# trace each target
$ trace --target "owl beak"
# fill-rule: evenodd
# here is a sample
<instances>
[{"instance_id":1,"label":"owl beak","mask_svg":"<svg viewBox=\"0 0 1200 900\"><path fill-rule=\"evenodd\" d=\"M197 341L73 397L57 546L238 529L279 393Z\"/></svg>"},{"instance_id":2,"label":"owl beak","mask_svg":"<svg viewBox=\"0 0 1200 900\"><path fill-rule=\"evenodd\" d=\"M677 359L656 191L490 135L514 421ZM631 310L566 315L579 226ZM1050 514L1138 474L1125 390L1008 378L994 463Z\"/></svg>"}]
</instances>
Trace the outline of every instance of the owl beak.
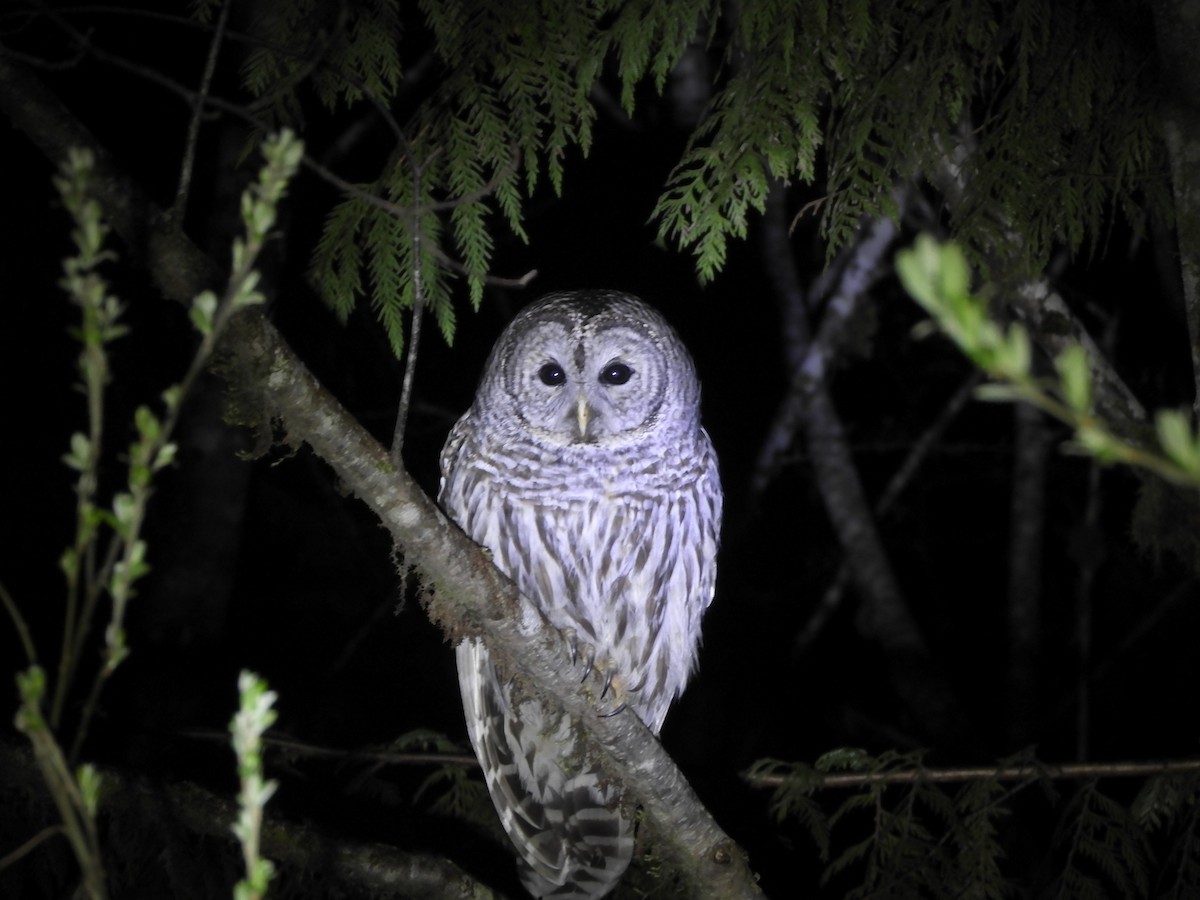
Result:
<instances>
[{"instance_id":1,"label":"owl beak","mask_svg":"<svg viewBox=\"0 0 1200 900\"><path fill-rule=\"evenodd\" d=\"M589 425L593 417L593 413L584 396L581 393L577 399L576 416L579 438L584 441L590 440L588 432Z\"/></svg>"}]
</instances>

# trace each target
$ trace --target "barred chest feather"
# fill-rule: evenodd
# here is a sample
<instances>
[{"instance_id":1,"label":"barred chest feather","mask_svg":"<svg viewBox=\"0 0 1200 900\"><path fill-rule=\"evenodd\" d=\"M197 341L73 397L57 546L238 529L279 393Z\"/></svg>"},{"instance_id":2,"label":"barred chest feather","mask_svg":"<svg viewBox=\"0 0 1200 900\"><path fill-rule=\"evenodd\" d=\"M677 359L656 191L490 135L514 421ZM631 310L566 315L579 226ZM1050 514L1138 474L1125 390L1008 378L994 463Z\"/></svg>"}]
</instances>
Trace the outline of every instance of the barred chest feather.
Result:
<instances>
[{"instance_id":1,"label":"barred chest feather","mask_svg":"<svg viewBox=\"0 0 1200 900\"><path fill-rule=\"evenodd\" d=\"M715 460L706 439L665 458L623 453L608 459L565 459L547 454L496 454L466 435L443 489L443 503L474 540L490 550L496 563L559 630L573 632L584 651L612 666L626 691L626 701L652 730L659 731L671 701L682 691L695 665L701 616L712 597L719 491L715 489Z\"/></svg>"}]
</instances>

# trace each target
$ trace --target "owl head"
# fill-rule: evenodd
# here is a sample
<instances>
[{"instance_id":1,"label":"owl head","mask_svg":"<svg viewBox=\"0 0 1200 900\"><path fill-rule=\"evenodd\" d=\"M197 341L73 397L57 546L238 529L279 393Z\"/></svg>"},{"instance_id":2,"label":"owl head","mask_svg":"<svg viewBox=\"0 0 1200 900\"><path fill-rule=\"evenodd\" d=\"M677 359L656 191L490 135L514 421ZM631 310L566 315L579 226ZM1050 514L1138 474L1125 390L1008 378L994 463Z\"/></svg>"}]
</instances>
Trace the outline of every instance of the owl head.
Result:
<instances>
[{"instance_id":1,"label":"owl head","mask_svg":"<svg viewBox=\"0 0 1200 900\"><path fill-rule=\"evenodd\" d=\"M692 361L678 336L662 316L636 297L613 291L590 290L549 294L522 310L502 333L489 358L477 398L486 400L488 417L497 425L497 414L508 428L522 431L549 445L611 448L642 441L651 434L698 428L699 387Z\"/></svg>"}]
</instances>

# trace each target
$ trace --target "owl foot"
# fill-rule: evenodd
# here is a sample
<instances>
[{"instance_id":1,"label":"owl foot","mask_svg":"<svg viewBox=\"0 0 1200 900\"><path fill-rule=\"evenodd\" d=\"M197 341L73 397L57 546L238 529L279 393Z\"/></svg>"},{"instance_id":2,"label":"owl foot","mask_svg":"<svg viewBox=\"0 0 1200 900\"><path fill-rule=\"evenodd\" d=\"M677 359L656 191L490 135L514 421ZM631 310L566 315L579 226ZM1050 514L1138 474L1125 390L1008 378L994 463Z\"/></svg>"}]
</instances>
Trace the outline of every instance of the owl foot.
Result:
<instances>
[{"instance_id":1,"label":"owl foot","mask_svg":"<svg viewBox=\"0 0 1200 900\"><path fill-rule=\"evenodd\" d=\"M579 683L585 682L592 673L601 671L597 668L595 647L590 644L580 644L576 633L572 628L563 632L570 649L570 656L572 667L582 661L583 673Z\"/></svg>"},{"instance_id":2,"label":"owl foot","mask_svg":"<svg viewBox=\"0 0 1200 900\"><path fill-rule=\"evenodd\" d=\"M562 631L563 638L568 644L571 666L573 667L578 663L580 656L580 645L578 634L574 628L567 628ZM594 649L589 645L585 645L588 661L584 667L584 680L591 671L594 656Z\"/></svg>"},{"instance_id":3,"label":"owl foot","mask_svg":"<svg viewBox=\"0 0 1200 900\"><path fill-rule=\"evenodd\" d=\"M600 701L607 701L614 704L613 709L600 713L601 717L612 717L623 711L628 705L630 695L640 689L641 684L631 687L626 685L625 680L618 671L616 663L611 659L606 657L594 664L594 671L601 684Z\"/></svg>"},{"instance_id":4,"label":"owl foot","mask_svg":"<svg viewBox=\"0 0 1200 900\"><path fill-rule=\"evenodd\" d=\"M616 705L612 710L599 714L603 717L615 716L626 708L628 694L640 690L644 681L631 688L627 688L618 672L617 664L608 657L597 659L595 646L587 643L580 643L576 630L568 628L563 631L563 635L568 644L572 667L582 662L583 673L579 683L585 683L594 674L601 683L601 691L598 699L603 701L611 695Z\"/></svg>"}]
</instances>

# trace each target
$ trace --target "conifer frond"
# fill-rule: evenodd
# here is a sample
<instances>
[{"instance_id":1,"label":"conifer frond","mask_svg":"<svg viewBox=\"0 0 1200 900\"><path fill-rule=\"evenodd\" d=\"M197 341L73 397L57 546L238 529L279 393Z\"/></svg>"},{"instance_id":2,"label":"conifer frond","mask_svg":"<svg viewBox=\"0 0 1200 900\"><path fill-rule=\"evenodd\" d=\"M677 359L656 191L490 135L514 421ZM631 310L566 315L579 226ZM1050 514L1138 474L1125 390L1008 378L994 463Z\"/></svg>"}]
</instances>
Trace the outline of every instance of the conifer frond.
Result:
<instances>
[{"instance_id":1,"label":"conifer frond","mask_svg":"<svg viewBox=\"0 0 1200 900\"><path fill-rule=\"evenodd\" d=\"M954 845L956 856L953 876L948 886L952 895L990 900L1001 900L1005 895L1005 877L1000 865L1005 855L999 840L999 823L1010 815L1010 809L1001 801L1007 797L1007 792L996 779L983 779L969 782L960 789L954 800L956 817L950 836Z\"/></svg>"},{"instance_id":2,"label":"conifer frond","mask_svg":"<svg viewBox=\"0 0 1200 900\"><path fill-rule=\"evenodd\" d=\"M318 286L326 300L344 323L363 293L361 273L363 246L358 237L364 220L370 210L368 202L360 197L350 196L338 203L327 217L310 269L310 279ZM371 185L358 185L365 191L370 192Z\"/></svg>"},{"instance_id":3,"label":"conifer frond","mask_svg":"<svg viewBox=\"0 0 1200 900\"><path fill-rule=\"evenodd\" d=\"M780 57L791 57L783 37L790 29L777 28L775 41L745 63L715 99L711 111L671 176L652 216L658 220L660 236L694 252L700 281L709 281L724 267L728 239L746 237L750 212L762 212L772 179L796 176L811 180L815 175L815 157L821 142L817 96L824 83L812 57L794 59L794 65L780 64Z\"/></svg>"},{"instance_id":4,"label":"conifer frond","mask_svg":"<svg viewBox=\"0 0 1200 900\"><path fill-rule=\"evenodd\" d=\"M699 37L699 29L704 26L709 41L720 17L720 4L715 0L689 0L679 3L663 3L659 0L640 0L640 2L612 3L616 17L605 35L615 53L621 86L621 106L631 117L635 110L635 89L648 75L652 80L654 89L661 94L668 76L690 44Z\"/></svg>"},{"instance_id":5,"label":"conifer frond","mask_svg":"<svg viewBox=\"0 0 1200 900\"><path fill-rule=\"evenodd\" d=\"M1057 845L1065 851L1065 861L1053 887L1057 896L1082 898L1112 896L1131 898L1148 896L1150 883L1149 864L1151 853L1145 834L1137 824L1127 808L1100 792L1095 781L1081 786L1059 822Z\"/></svg>"},{"instance_id":6,"label":"conifer frond","mask_svg":"<svg viewBox=\"0 0 1200 900\"><path fill-rule=\"evenodd\" d=\"M355 0L349 3L336 3L325 0L269 0L261 5L256 20L256 32L262 42L249 53L243 68L243 85L257 99L258 115L275 128L284 124L298 126L302 121L300 89L309 81L323 105L329 109L362 101L364 88L385 106L395 92L403 75L398 46L403 32L398 0Z\"/></svg>"},{"instance_id":7,"label":"conifer frond","mask_svg":"<svg viewBox=\"0 0 1200 900\"><path fill-rule=\"evenodd\" d=\"M813 794L820 786L822 773L802 763L791 763L778 760L767 759L756 762L744 775L751 782L766 778L782 778L771 798L770 810L778 822L793 818L807 829L817 847L822 861L828 862L830 851L830 826L828 818L819 803L813 798Z\"/></svg>"},{"instance_id":8,"label":"conifer frond","mask_svg":"<svg viewBox=\"0 0 1200 900\"><path fill-rule=\"evenodd\" d=\"M1136 225L1145 210L1169 210L1163 150L1152 113L1152 47L1145 10L1123 3L1084 14L1071 4L1018 3L1014 8L967 2L930 3L920 16L904 5L858 2L849 4L748 4L741 8L729 57L735 72L718 93L709 116L670 179L655 210L661 236L694 253L700 280L711 279L724 264L727 240L744 235L746 213L756 209L769 177L814 183L824 174L827 198L821 224L831 255L854 237L864 216L897 216L892 198L897 182L935 175L967 129L973 147L964 197L951 222L954 235L971 249L1012 245L1013 228L1020 229L1015 264L1030 271L1042 267L1054 245L1089 249L1104 236L1114 215L1125 214ZM815 170L817 147L825 147L825 172Z\"/></svg>"},{"instance_id":9,"label":"conifer frond","mask_svg":"<svg viewBox=\"0 0 1200 900\"><path fill-rule=\"evenodd\" d=\"M1164 861L1163 876L1160 881L1161 896L1170 900L1183 900L1200 895L1200 806L1197 802L1197 795L1194 788L1186 807L1182 808Z\"/></svg>"},{"instance_id":10,"label":"conifer frond","mask_svg":"<svg viewBox=\"0 0 1200 900\"><path fill-rule=\"evenodd\" d=\"M1200 796L1200 776L1170 774L1152 777L1147 780L1131 805L1131 811L1138 824L1150 831L1172 826L1180 815L1194 808Z\"/></svg>"},{"instance_id":11,"label":"conifer frond","mask_svg":"<svg viewBox=\"0 0 1200 900\"><path fill-rule=\"evenodd\" d=\"M506 0L424 0L419 5L444 72L403 126L409 146L397 149L378 181L392 185L421 171L423 203L438 211L443 235L419 235L434 250L427 283L431 297L449 296L447 259L460 260L471 304L479 305L495 245L495 213L521 238L523 207L542 178L561 193L569 159L590 149L596 113L589 94L607 66L619 80L621 105L632 115L639 83L661 90L684 52L701 41L725 54L706 116L667 182L653 212L660 237L693 253L701 281L713 279L726 263L729 241L743 239L775 180L824 183L821 227L831 254L854 238L864 217L897 216L896 185L942 172L948 155L969 141L962 195L955 204L950 228L976 259L986 247L1012 246L1017 266L1036 270L1058 244L1074 250L1096 246L1118 213L1140 223L1146 210L1169 209L1163 150L1150 102L1152 38L1138 3L1110 5L1085 14L1073 4L1020 2L1008 7L959 0L910 6L858 0L841 4L770 2L743 4L734 18L715 0L634 0L542 6L536 14ZM294 122L300 117L296 86L308 76L325 105L356 102L366 88L386 102L401 79L399 0L359 0L348 7L322 0L274 1L262 23L267 45L251 54L244 76L268 120ZM323 237L323 258L339 262L315 272L339 275L323 290L340 312L361 287L345 274L355 255L337 244L355 235L344 228ZM386 288L409 267L361 258ZM370 233L369 257L405 236L377 223ZM396 302L373 300L396 346ZM452 315L437 298L431 306L445 334L452 332Z\"/></svg>"}]
</instances>

